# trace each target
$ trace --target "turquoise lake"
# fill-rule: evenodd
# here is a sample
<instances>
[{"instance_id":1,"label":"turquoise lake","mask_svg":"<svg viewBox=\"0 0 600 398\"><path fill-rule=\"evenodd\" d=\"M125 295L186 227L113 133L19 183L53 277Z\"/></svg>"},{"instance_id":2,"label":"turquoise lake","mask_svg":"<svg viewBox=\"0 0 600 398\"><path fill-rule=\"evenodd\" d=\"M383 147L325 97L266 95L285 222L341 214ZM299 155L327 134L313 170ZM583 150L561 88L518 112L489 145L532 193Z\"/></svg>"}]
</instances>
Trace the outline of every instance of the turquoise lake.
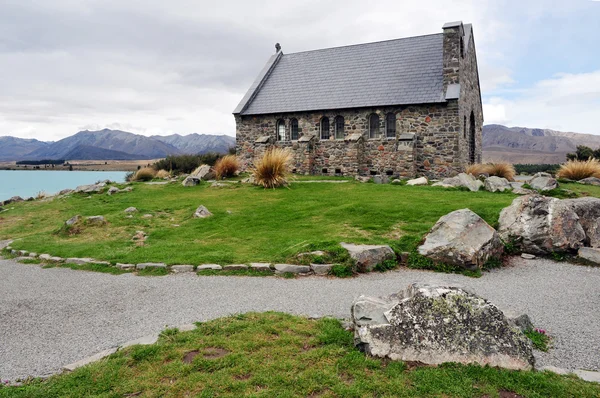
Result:
<instances>
[{"instance_id":1,"label":"turquoise lake","mask_svg":"<svg viewBox=\"0 0 600 398\"><path fill-rule=\"evenodd\" d=\"M8 199L14 196L20 196L24 198L34 197L40 192L51 194L58 192L63 189L69 188L73 189L80 185L92 184L98 181L109 180L117 182L124 182L127 173L115 171L106 172L94 171L68 171L6 170L0 170L0 201Z\"/></svg>"}]
</instances>

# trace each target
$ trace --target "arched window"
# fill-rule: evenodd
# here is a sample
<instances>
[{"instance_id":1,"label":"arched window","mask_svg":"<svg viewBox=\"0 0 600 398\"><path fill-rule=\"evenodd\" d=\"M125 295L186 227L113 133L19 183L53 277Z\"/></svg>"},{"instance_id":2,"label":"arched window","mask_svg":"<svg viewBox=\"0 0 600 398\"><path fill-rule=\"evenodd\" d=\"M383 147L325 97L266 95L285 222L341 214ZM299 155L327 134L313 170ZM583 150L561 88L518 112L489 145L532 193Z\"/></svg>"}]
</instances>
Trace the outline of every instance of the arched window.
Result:
<instances>
[{"instance_id":1,"label":"arched window","mask_svg":"<svg viewBox=\"0 0 600 398\"><path fill-rule=\"evenodd\" d=\"M277 123L277 131L276 129L277 135L277 140L280 141L285 141L286 139L285 125L285 121L283 119L279 119Z\"/></svg>"},{"instance_id":2,"label":"arched window","mask_svg":"<svg viewBox=\"0 0 600 398\"><path fill-rule=\"evenodd\" d=\"M328 117L323 117L321 120L321 125L320 123L321 131L321 139L326 140L330 138L330 126Z\"/></svg>"},{"instance_id":3,"label":"arched window","mask_svg":"<svg viewBox=\"0 0 600 398\"><path fill-rule=\"evenodd\" d=\"M290 120L291 139L292 140L298 140L299 136L298 124L298 120L294 118Z\"/></svg>"},{"instance_id":4,"label":"arched window","mask_svg":"<svg viewBox=\"0 0 600 398\"><path fill-rule=\"evenodd\" d=\"M380 136L380 120L378 115L374 113L370 115L369 120L369 137L372 138L379 138Z\"/></svg>"},{"instance_id":5,"label":"arched window","mask_svg":"<svg viewBox=\"0 0 600 398\"><path fill-rule=\"evenodd\" d=\"M386 116L386 137L389 138L395 138L396 136L396 115L393 113L388 113Z\"/></svg>"},{"instance_id":6,"label":"arched window","mask_svg":"<svg viewBox=\"0 0 600 398\"><path fill-rule=\"evenodd\" d=\"M340 115L337 115L335 119L335 138L338 139L344 139L344 123L345 125L344 117Z\"/></svg>"}]
</instances>

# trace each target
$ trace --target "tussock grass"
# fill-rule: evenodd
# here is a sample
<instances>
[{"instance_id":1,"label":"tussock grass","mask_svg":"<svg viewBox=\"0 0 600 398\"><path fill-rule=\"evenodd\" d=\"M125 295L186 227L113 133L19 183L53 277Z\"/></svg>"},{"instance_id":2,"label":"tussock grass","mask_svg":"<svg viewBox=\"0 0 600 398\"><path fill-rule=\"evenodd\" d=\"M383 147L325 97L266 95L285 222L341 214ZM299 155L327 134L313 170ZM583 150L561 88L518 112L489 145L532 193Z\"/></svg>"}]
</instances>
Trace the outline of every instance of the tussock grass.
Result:
<instances>
[{"instance_id":1,"label":"tussock grass","mask_svg":"<svg viewBox=\"0 0 600 398\"><path fill-rule=\"evenodd\" d=\"M156 177L156 170L150 167L144 167L146 168L142 168L135 173L133 177L133 181L149 181Z\"/></svg>"},{"instance_id":2,"label":"tussock grass","mask_svg":"<svg viewBox=\"0 0 600 398\"><path fill-rule=\"evenodd\" d=\"M256 162L252 171L256 184L261 185L266 188L275 188L287 185L290 172L289 168L292 158L292 154L288 149L274 148L269 150Z\"/></svg>"},{"instance_id":3,"label":"tussock grass","mask_svg":"<svg viewBox=\"0 0 600 398\"><path fill-rule=\"evenodd\" d=\"M369 357L354 347L352 332L345 330L338 320L329 318L314 320L280 313L242 314L198 324L197 330L186 332L170 329L161 333L158 343L146 346L137 345L121 350L101 361L45 380L32 380L19 387L0 387L0 397L212 397L238 397L249 396L272 397L443 397L498 397L510 392L526 397L599 397L600 385L583 381L571 376L562 376L548 372L514 371L474 365L445 364L435 367L409 365L404 362Z\"/></svg>"},{"instance_id":4,"label":"tussock grass","mask_svg":"<svg viewBox=\"0 0 600 398\"><path fill-rule=\"evenodd\" d=\"M170 177L170 173L167 171L163 169L160 169L156 174L156 178L164 179Z\"/></svg>"},{"instance_id":5,"label":"tussock grass","mask_svg":"<svg viewBox=\"0 0 600 398\"><path fill-rule=\"evenodd\" d=\"M482 174L487 174L490 176L495 176L505 178L510 181L513 181L516 174L515 169L513 165L509 163L504 162L502 163L476 164L469 165L466 169L465 172L472 175L476 177Z\"/></svg>"},{"instance_id":6,"label":"tussock grass","mask_svg":"<svg viewBox=\"0 0 600 398\"><path fill-rule=\"evenodd\" d=\"M240 162L236 155L227 155L217 160L215 164L213 169L218 180L219 179L233 177L240 168Z\"/></svg>"},{"instance_id":7,"label":"tussock grass","mask_svg":"<svg viewBox=\"0 0 600 398\"><path fill-rule=\"evenodd\" d=\"M573 180L578 181L586 178L593 177L600 178L600 161L594 159L590 159L586 161L574 160L569 161L561 166L557 174L557 178L564 178Z\"/></svg>"}]
</instances>

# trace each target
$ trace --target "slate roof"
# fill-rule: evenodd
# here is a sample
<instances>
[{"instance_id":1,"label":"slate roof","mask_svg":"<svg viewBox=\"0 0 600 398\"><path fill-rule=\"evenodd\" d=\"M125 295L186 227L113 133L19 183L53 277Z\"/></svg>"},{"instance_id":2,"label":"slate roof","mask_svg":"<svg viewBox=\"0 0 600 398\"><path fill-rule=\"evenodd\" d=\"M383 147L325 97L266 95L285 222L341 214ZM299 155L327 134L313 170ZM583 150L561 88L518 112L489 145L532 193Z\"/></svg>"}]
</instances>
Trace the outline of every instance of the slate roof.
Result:
<instances>
[{"instance_id":1,"label":"slate roof","mask_svg":"<svg viewBox=\"0 0 600 398\"><path fill-rule=\"evenodd\" d=\"M443 83L443 33L430 35L287 54L278 53L271 58L234 112L247 115L377 106L433 103L444 102Z\"/></svg>"}]
</instances>

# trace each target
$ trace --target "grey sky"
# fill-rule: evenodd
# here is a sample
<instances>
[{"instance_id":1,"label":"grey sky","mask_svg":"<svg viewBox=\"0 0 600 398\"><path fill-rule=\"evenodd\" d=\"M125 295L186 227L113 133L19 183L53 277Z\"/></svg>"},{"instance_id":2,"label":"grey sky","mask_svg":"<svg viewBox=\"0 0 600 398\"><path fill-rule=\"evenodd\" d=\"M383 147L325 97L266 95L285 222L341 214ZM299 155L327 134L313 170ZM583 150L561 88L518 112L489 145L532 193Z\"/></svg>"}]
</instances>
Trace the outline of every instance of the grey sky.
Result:
<instances>
[{"instance_id":1,"label":"grey sky","mask_svg":"<svg viewBox=\"0 0 600 398\"><path fill-rule=\"evenodd\" d=\"M273 50L275 42L281 42L284 53L440 32L444 22L458 20L473 22L484 94L486 122L501 122L539 127L550 127L600 134L600 129L592 123L593 110L581 109L600 100L600 67L556 62L555 68L543 71L537 80L520 72L533 66L527 56L529 46L543 43L531 28L548 20L568 24L577 16L596 16L600 3L584 0L565 2L534 0L526 2L504 1L458 1L438 0L365 2L361 1L275 1L105 0L0 0L0 134L54 140L87 128L118 128L144 134L197 133L222 133L234 135L235 127L231 113ZM561 119L539 104L541 95L548 107L565 99L578 111L571 117ZM595 26L580 17L577 29L569 39L575 41L581 33L597 34ZM518 16L510 10L519 5Z\"/></svg>"}]
</instances>

